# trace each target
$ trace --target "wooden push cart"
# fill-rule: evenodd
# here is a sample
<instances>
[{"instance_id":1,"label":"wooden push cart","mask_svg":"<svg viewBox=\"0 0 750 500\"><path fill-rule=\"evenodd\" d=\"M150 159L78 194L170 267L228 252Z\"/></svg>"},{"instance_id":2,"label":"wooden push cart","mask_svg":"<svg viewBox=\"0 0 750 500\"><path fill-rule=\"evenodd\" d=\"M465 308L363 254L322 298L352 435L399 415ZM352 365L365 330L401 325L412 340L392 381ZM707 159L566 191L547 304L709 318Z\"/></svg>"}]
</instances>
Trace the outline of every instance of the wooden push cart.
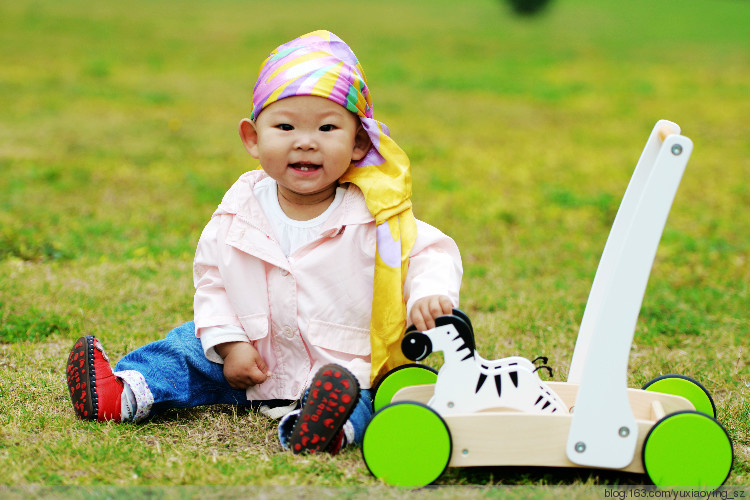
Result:
<instances>
[{"instance_id":1,"label":"wooden push cart","mask_svg":"<svg viewBox=\"0 0 750 500\"><path fill-rule=\"evenodd\" d=\"M586 305L566 382L543 382L537 375L539 364L519 357L488 361L475 352L471 322L461 311L439 319L437 327L426 332L408 331L401 346L407 357L418 362L436 349L444 351L444 363L438 372L419 364L405 365L386 375L375 392L375 414L365 433L362 451L368 469L385 483L412 487L426 485L436 480L448 466L533 466L602 468L645 474L657 486L695 486L713 489L727 481L733 460L732 441L716 417L714 404L708 391L697 381L680 375L661 376L640 389L627 388L627 365L635 328L647 282L666 220L693 147L677 125L664 119L655 125L628 185L603 252Z\"/></svg>"}]
</instances>

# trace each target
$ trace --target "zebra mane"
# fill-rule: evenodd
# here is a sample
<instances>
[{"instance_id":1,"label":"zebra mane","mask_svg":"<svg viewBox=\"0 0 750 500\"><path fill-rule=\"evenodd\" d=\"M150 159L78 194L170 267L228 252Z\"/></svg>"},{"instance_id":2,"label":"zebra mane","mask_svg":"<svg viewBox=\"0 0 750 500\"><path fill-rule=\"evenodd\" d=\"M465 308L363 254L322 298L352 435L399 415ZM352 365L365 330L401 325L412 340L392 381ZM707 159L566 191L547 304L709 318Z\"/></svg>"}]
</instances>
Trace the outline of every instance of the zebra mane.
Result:
<instances>
[{"instance_id":1,"label":"zebra mane","mask_svg":"<svg viewBox=\"0 0 750 500\"><path fill-rule=\"evenodd\" d=\"M472 355L476 351L474 335L472 328L465 320L458 316L454 315L447 315L436 318L435 321L437 327L442 326L453 325L464 343L464 346L470 350Z\"/></svg>"}]
</instances>

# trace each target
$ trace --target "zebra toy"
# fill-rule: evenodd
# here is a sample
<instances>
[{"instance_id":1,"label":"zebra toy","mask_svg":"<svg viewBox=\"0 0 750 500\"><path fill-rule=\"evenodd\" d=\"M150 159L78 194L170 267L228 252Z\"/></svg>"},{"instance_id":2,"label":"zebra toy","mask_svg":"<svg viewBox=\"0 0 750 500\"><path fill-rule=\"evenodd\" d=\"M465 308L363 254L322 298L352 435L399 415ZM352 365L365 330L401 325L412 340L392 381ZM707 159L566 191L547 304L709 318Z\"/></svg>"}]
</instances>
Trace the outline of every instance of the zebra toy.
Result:
<instances>
[{"instance_id":1,"label":"zebra toy","mask_svg":"<svg viewBox=\"0 0 750 500\"><path fill-rule=\"evenodd\" d=\"M438 373L434 394L427 404L441 414L470 413L491 409L511 409L523 412L547 414L567 414L568 410L565 404L539 377L536 371L540 368L526 358L516 356L490 361L484 359L476 353L473 331L468 317L460 311L454 309L454 314L437 318L435 328L421 333L411 326L402 342L402 351L407 358L414 361L421 361L434 351L444 351L444 362Z\"/></svg>"}]
</instances>

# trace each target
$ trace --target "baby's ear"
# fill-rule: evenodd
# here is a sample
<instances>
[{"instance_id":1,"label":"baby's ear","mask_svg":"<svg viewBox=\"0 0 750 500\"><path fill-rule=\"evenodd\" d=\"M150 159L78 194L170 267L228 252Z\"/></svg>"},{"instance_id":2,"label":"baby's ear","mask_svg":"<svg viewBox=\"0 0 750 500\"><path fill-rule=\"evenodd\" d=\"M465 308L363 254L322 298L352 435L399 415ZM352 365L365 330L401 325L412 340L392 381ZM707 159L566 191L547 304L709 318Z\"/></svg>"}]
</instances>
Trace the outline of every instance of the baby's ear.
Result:
<instances>
[{"instance_id":1,"label":"baby's ear","mask_svg":"<svg viewBox=\"0 0 750 500\"><path fill-rule=\"evenodd\" d=\"M355 142L352 154L352 161L358 161L364 158L368 151L369 151L372 144L366 130L360 125L357 131L355 138Z\"/></svg>"},{"instance_id":2,"label":"baby's ear","mask_svg":"<svg viewBox=\"0 0 750 500\"><path fill-rule=\"evenodd\" d=\"M239 124L239 134L245 148L252 157L256 159L259 159L258 142L258 135L254 122L244 117Z\"/></svg>"}]
</instances>

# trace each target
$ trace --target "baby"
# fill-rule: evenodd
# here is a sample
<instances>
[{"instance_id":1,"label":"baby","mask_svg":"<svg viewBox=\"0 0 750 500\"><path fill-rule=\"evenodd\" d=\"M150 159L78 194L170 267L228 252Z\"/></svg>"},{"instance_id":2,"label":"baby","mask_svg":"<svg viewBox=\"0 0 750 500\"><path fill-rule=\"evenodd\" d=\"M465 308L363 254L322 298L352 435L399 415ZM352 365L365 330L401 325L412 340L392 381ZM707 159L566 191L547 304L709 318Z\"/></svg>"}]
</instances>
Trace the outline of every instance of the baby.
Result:
<instances>
[{"instance_id":1,"label":"baby","mask_svg":"<svg viewBox=\"0 0 750 500\"><path fill-rule=\"evenodd\" d=\"M363 69L349 47L330 31L315 31L280 46L263 62L253 93L253 111L238 127L245 148L261 167L246 173L230 188L201 235L194 262L194 320L172 330L165 338L129 353L112 369L100 341L92 336L79 338L68 358L67 379L76 416L88 420L140 421L169 409L214 404L248 405L278 419L280 444L295 453L325 451L335 453L346 445L359 444L373 412L371 388L387 371L407 362L399 348L408 321L422 331L434 327L434 319L457 308L462 271L460 256L453 239L413 217L411 206L411 177L408 157L390 137L387 126L373 119L372 102Z\"/></svg>"}]
</instances>

